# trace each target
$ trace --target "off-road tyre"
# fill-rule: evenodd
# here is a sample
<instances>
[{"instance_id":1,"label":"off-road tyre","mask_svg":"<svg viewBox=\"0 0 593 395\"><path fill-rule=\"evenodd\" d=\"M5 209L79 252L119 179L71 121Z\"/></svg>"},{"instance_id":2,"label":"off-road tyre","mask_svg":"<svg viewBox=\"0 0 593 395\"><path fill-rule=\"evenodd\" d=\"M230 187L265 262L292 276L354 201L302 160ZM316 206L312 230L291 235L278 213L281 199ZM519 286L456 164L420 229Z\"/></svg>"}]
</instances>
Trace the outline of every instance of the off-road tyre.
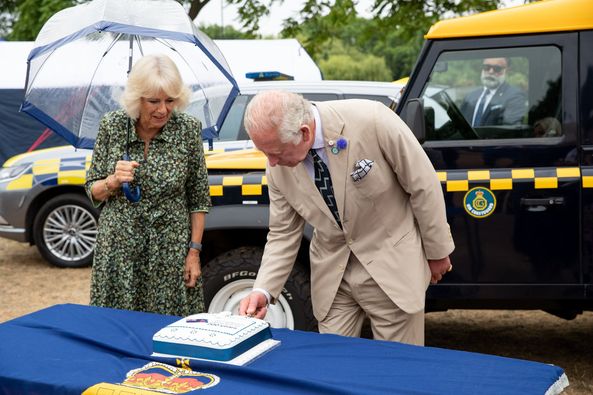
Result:
<instances>
[{"instance_id":1,"label":"off-road tyre","mask_svg":"<svg viewBox=\"0 0 593 395\"><path fill-rule=\"evenodd\" d=\"M256 247L241 247L219 255L207 264L203 270L204 276L203 281L206 307L207 311L213 313L225 310L231 310L236 314L239 301L251 291L262 257L263 249ZM311 305L309 276L297 261L276 304L270 306L266 319L270 320L273 313L270 309L276 309L276 315L286 314L288 325L276 325L271 321L273 327L287 327L291 329L296 329L310 331L317 331L317 322L314 318Z\"/></svg>"}]
</instances>

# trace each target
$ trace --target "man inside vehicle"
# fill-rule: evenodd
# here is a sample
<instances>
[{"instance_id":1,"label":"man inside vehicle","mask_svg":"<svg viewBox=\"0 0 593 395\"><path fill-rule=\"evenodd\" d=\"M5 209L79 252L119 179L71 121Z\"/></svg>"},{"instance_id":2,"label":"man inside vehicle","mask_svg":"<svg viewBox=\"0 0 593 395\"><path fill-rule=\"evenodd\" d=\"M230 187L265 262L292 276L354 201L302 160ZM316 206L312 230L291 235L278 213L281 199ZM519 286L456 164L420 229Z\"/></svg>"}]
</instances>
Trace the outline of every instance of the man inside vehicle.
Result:
<instances>
[{"instance_id":1,"label":"man inside vehicle","mask_svg":"<svg viewBox=\"0 0 593 395\"><path fill-rule=\"evenodd\" d=\"M460 109L469 124L475 127L486 125L514 125L521 124L526 113L527 107L527 101L525 93L520 89L506 82L506 78L510 65L510 59L502 57L500 58L487 58L482 61L481 81L483 86L469 93L464 99Z\"/></svg>"}]
</instances>

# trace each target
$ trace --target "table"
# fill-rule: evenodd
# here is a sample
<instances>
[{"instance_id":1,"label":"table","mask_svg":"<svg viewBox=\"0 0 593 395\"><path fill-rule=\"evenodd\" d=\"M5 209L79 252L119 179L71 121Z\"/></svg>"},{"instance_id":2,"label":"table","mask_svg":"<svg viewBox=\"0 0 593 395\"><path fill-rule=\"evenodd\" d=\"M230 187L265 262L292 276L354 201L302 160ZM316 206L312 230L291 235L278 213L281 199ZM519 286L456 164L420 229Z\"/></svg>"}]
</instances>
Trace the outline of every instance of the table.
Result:
<instances>
[{"instance_id":1,"label":"table","mask_svg":"<svg viewBox=\"0 0 593 395\"><path fill-rule=\"evenodd\" d=\"M273 329L273 337L281 341L281 345L246 366L234 366L215 362L192 361L193 369L220 379L216 385L199 391L195 390L186 393L214 394L417 394L556 394L569 384L561 367L541 363L483 354L362 339L284 329ZM55 306L0 324L0 394L79 394L98 383L123 383L127 373L154 361L151 348L152 335L161 328L179 319L178 317L69 304ZM121 386L115 387L109 394L154 394ZM184 377L176 381L178 388L184 387ZM84 394L101 393L97 386Z\"/></svg>"}]
</instances>

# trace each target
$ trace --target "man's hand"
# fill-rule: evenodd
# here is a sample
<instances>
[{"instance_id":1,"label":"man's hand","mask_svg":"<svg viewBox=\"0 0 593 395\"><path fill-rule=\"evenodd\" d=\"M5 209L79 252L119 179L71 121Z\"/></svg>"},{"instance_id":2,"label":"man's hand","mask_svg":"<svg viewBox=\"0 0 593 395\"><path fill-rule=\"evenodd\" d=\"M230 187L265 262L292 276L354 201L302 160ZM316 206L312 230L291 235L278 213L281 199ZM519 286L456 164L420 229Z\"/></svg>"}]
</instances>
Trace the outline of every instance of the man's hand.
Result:
<instances>
[{"instance_id":1,"label":"man's hand","mask_svg":"<svg viewBox=\"0 0 593 395\"><path fill-rule=\"evenodd\" d=\"M441 259L433 260L428 260L429 267L432 275L431 280L431 284L435 284L442 280L443 277L446 273L451 271L453 267L450 260L449 256Z\"/></svg>"},{"instance_id":2,"label":"man's hand","mask_svg":"<svg viewBox=\"0 0 593 395\"><path fill-rule=\"evenodd\" d=\"M267 300L266 296L262 293L257 291L253 291L247 296L241 300L239 310L239 315L245 315L254 317L259 319L263 319L267 313Z\"/></svg>"}]
</instances>

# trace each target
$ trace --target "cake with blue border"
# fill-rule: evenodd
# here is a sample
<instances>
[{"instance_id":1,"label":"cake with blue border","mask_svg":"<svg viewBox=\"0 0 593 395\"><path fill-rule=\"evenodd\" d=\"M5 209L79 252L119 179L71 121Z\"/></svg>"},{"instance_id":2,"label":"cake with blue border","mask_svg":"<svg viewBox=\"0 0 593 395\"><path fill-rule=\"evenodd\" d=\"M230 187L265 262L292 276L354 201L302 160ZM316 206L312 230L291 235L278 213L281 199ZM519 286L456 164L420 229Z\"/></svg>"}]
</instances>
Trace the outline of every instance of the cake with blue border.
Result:
<instances>
[{"instance_id":1,"label":"cake with blue border","mask_svg":"<svg viewBox=\"0 0 593 395\"><path fill-rule=\"evenodd\" d=\"M204 313L192 315L179 320L159 330L153 337L153 349L154 353L226 362L234 359L272 338L270 327L266 321L246 316L232 315L229 311L220 313Z\"/></svg>"}]
</instances>

